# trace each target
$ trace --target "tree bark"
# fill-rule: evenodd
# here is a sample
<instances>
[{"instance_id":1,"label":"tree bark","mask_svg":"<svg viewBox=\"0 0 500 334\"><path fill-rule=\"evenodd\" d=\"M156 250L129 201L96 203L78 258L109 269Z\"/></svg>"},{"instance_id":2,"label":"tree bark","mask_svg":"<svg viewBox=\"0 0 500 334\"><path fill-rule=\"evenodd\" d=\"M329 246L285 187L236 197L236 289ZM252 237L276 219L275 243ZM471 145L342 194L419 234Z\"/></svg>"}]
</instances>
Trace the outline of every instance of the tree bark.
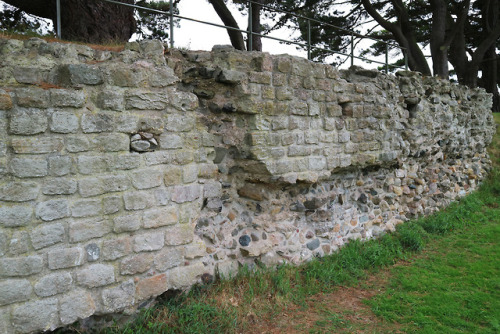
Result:
<instances>
[{"instance_id":1,"label":"tree bark","mask_svg":"<svg viewBox=\"0 0 500 334\"><path fill-rule=\"evenodd\" d=\"M224 25L238 29L240 29L236 21L227 7L223 0L209 0L209 2L213 7L216 12L224 24ZM246 50L245 44L242 33L239 31L230 29L226 29L229 36L231 43L233 47L239 50Z\"/></svg>"},{"instance_id":2,"label":"tree bark","mask_svg":"<svg viewBox=\"0 0 500 334\"><path fill-rule=\"evenodd\" d=\"M66 0L61 2L61 34L63 39L88 42L93 43L122 42L127 41L131 37L135 30L134 10L128 7L112 4L97 0ZM22 10L30 14L50 19L54 22L54 26L56 26L56 0L51 0L47 1L41 0L28 1L18 0L6 0L5 2ZM122 0L121 2L132 4L135 0Z\"/></svg>"},{"instance_id":3,"label":"tree bark","mask_svg":"<svg viewBox=\"0 0 500 334\"><path fill-rule=\"evenodd\" d=\"M433 65L433 74L444 79L449 79L448 58L448 47L445 42L446 40L446 28L447 10L447 6L444 0L431 0L432 16L432 25L430 41L430 46Z\"/></svg>"}]
</instances>

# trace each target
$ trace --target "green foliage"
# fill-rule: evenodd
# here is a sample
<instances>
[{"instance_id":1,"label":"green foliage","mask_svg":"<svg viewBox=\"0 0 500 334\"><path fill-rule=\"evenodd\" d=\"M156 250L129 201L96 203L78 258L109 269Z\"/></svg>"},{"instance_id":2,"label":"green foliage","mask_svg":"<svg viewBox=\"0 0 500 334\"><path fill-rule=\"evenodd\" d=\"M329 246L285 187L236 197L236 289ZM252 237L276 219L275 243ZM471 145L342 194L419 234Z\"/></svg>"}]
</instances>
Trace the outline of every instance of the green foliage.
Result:
<instances>
[{"instance_id":1,"label":"green foliage","mask_svg":"<svg viewBox=\"0 0 500 334\"><path fill-rule=\"evenodd\" d=\"M7 5L3 4L5 5L0 5L0 30L8 33L28 35L44 35L47 33L46 28L48 24L46 20L26 13L12 6Z\"/></svg>"}]
</instances>

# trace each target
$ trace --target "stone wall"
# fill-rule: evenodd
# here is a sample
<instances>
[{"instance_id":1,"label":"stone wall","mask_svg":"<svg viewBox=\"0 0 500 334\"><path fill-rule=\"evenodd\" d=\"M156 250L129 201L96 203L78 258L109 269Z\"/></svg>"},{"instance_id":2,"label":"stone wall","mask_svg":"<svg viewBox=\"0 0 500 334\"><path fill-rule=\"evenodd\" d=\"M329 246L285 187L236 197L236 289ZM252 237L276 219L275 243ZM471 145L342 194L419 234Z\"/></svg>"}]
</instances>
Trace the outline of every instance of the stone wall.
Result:
<instances>
[{"instance_id":1,"label":"stone wall","mask_svg":"<svg viewBox=\"0 0 500 334\"><path fill-rule=\"evenodd\" d=\"M128 44L122 52L103 51L80 45L53 43L33 40L0 40L0 280L0 333L27 333L60 327L96 315L122 312L128 314L166 290L184 289L213 275L230 276L243 264L298 263L333 252L351 239L367 239L394 229L396 225L414 217L429 214L474 190L491 166L485 150L495 130L490 112L491 96L479 89L472 90L434 78L423 78L416 73L400 72L394 77L356 67L345 71L293 57L240 52L228 47L215 47L212 52L165 52L162 44L154 40Z\"/></svg>"}]
</instances>

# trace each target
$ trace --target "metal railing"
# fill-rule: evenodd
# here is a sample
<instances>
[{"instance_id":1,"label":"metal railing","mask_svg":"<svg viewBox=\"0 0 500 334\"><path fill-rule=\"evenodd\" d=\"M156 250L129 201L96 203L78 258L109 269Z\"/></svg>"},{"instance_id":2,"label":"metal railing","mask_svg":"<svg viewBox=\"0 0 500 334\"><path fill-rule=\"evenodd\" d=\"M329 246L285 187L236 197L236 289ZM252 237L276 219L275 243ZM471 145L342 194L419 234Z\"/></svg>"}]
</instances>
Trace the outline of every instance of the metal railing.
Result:
<instances>
[{"instance_id":1,"label":"metal railing","mask_svg":"<svg viewBox=\"0 0 500 334\"><path fill-rule=\"evenodd\" d=\"M252 51L253 45L253 36L258 36L262 38L273 40L280 42L299 46L307 50L307 59L312 60L312 49L324 51L329 53L350 57L352 67L354 64L354 60L357 59L376 64L384 65L386 73L389 71L389 67L398 68L402 67L389 64L389 46L400 49L404 57L405 69L408 70L408 62L405 48L399 46L370 36L364 35L318 20L266 5L250 0L247 1L248 15L248 30L239 29L237 28L183 16L174 13L173 8L173 0L170 0L169 12L121 2L116 0L100 0L100 1L128 7L157 14L161 14L169 17L169 26L170 30L169 39L169 46L174 49L174 19L184 20L240 32L247 35L248 43L248 49ZM288 40L255 32L252 26L252 5L259 5L263 9L279 13L283 13L307 21L307 39L306 43ZM313 45L311 41L311 22L317 23L321 26L326 26L343 32L347 35L351 35L350 48L350 54ZM385 44L385 62L354 55L356 37L357 39L368 39L383 43ZM60 0L56 0L57 18L57 36L61 39L61 5Z\"/></svg>"}]
</instances>

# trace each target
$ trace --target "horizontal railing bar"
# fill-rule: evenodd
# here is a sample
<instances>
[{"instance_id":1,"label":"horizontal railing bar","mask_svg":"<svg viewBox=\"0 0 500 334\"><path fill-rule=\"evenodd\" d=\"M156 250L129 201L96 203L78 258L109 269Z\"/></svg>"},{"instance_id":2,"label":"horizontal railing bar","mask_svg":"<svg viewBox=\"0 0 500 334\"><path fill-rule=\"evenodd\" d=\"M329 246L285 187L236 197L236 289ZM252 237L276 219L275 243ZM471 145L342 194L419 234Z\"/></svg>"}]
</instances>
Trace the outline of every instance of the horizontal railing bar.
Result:
<instances>
[{"instance_id":1,"label":"horizontal railing bar","mask_svg":"<svg viewBox=\"0 0 500 334\"><path fill-rule=\"evenodd\" d=\"M132 4L125 3L113 0L100 0L102 1L115 4L147 11L168 16L172 16L179 19L213 26L225 29L247 33L248 31L232 27L210 22L200 20L182 16L175 14L169 15L171 13L155 9L139 6ZM311 45L311 48L345 56L351 57L372 63L385 65L385 62L382 62L375 60L358 56L355 56L338 51ZM278 41L281 42L295 45L307 48L307 43L302 43L262 34L254 32L253 35L260 36L260 37ZM401 67L389 64L389 66L396 68L400 68ZM326 23L312 19L310 19L319 23L326 24ZM308 19L306 16L302 18ZM374 39L370 37L366 37L366 38ZM403 49L403 48L398 46L398 48ZM344 29L343 29L345 31L349 31ZM381 41L376 39L374 40ZM330 25L334 27L336 26Z\"/></svg>"}]
</instances>

